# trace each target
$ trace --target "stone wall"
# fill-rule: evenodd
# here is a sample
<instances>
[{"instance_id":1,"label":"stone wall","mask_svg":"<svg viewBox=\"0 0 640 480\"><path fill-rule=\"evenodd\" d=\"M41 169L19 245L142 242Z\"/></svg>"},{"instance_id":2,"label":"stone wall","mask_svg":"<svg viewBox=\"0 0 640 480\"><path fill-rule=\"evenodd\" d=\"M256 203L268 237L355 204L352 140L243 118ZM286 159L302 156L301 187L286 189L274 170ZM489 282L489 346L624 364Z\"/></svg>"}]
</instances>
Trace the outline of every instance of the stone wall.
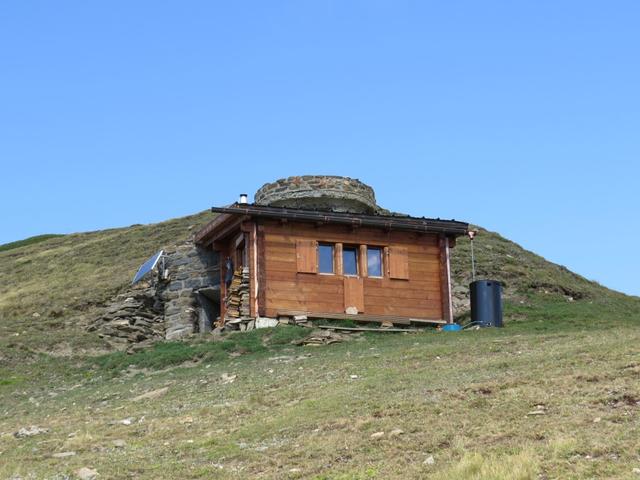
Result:
<instances>
[{"instance_id":1,"label":"stone wall","mask_svg":"<svg viewBox=\"0 0 640 480\"><path fill-rule=\"evenodd\" d=\"M164 300L165 339L175 339L208 328L199 322L203 306L198 295L201 291L210 298L215 296L215 290L219 292L220 278L219 256L216 252L208 251L194 245L193 241L188 241L171 250L166 251L167 257L165 266L169 271L169 280L162 296Z\"/></svg>"},{"instance_id":2,"label":"stone wall","mask_svg":"<svg viewBox=\"0 0 640 480\"><path fill-rule=\"evenodd\" d=\"M163 302L158 293L157 288L146 282L141 282L134 287L116 296L97 319L89 325L88 330L97 332L99 337L104 339L115 348L128 348L133 344L141 346L150 345L154 342L165 338L165 330L163 310Z\"/></svg>"},{"instance_id":3,"label":"stone wall","mask_svg":"<svg viewBox=\"0 0 640 480\"><path fill-rule=\"evenodd\" d=\"M165 267L168 271L168 278L148 277L115 296L97 319L89 325L88 330L96 332L115 348L141 348L163 339L177 339L197 332L210 330L216 314L216 305L219 305L219 291L220 275L218 253L195 246L191 240L166 250Z\"/></svg>"},{"instance_id":4,"label":"stone wall","mask_svg":"<svg viewBox=\"0 0 640 480\"><path fill-rule=\"evenodd\" d=\"M375 213L378 209L373 189L359 180L346 177L306 175L290 177L266 184L255 193L255 203L260 205L327 210L339 212L360 213Z\"/></svg>"}]
</instances>

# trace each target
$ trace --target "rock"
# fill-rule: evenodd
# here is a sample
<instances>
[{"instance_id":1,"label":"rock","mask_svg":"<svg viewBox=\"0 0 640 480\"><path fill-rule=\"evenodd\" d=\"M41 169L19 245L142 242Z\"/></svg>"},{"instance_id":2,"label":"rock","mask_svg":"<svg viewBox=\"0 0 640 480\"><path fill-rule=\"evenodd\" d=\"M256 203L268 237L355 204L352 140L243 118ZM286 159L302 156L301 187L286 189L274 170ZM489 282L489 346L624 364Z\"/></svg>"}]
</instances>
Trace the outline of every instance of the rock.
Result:
<instances>
[{"instance_id":1,"label":"rock","mask_svg":"<svg viewBox=\"0 0 640 480\"><path fill-rule=\"evenodd\" d=\"M342 334L329 330L316 330L308 336L302 339L292 341L291 343L297 345L315 346L322 345L327 345L340 342L351 339L351 336L347 334Z\"/></svg>"},{"instance_id":2,"label":"rock","mask_svg":"<svg viewBox=\"0 0 640 480\"><path fill-rule=\"evenodd\" d=\"M356 315L358 314L358 310L357 307L351 306L350 306L346 308L345 313L348 314L352 315Z\"/></svg>"},{"instance_id":3,"label":"rock","mask_svg":"<svg viewBox=\"0 0 640 480\"><path fill-rule=\"evenodd\" d=\"M226 373L223 373L221 376L222 381L225 385L226 384L234 382L237 377L237 375L230 375Z\"/></svg>"},{"instance_id":4,"label":"rock","mask_svg":"<svg viewBox=\"0 0 640 480\"><path fill-rule=\"evenodd\" d=\"M18 431L14 433L14 437L19 438L23 438L30 437L41 434L48 433L49 429L36 426L32 426L28 427L21 427Z\"/></svg>"},{"instance_id":5,"label":"rock","mask_svg":"<svg viewBox=\"0 0 640 480\"><path fill-rule=\"evenodd\" d=\"M257 329L274 327L278 325L278 320L273 318L263 317L258 317L255 321L255 328Z\"/></svg>"},{"instance_id":6,"label":"rock","mask_svg":"<svg viewBox=\"0 0 640 480\"><path fill-rule=\"evenodd\" d=\"M68 451L66 452L60 452L52 454L52 458L65 458L77 455L75 451Z\"/></svg>"},{"instance_id":7,"label":"rock","mask_svg":"<svg viewBox=\"0 0 640 480\"><path fill-rule=\"evenodd\" d=\"M120 439L117 439L112 441L112 443L114 447L119 448L123 448L126 446L126 442L124 440Z\"/></svg>"},{"instance_id":8,"label":"rock","mask_svg":"<svg viewBox=\"0 0 640 480\"><path fill-rule=\"evenodd\" d=\"M372 434L371 434L370 438L373 440L378 440L382 438L385 434L383 431L379 431Z\"/></svg>"},{"instance_id":9,"label":"rock","mask_svg":"<svg viewBox=\"0 0 640 480\"><path fill-rule=\"evenodd\" d=\"M78 477L81 480L94 480L98 475L98 474L97 470L86 467L83 467L78 470L75 473Z\"/></svg>"},{"instance_id":10,"label":"rock","mask_svg":"<svg viewBox=\"0 0 640 480\"><path fill-rule=\"evenodd\" d=\"M593 423L598 423L602 420L601 417L596 417L595 419L594 417Z\"/></svg>"},{"instance_id":11,"label":"rock","mask_svg":"<svg viewBox=\"0 0 640 480\"><path fill-rule=\"evenodd\" d=\"M632 471L632 473L636 474L640 474L640 468L633 468Z\"/></svg>"},{"instance_id":12,"label":"rock","mask_svg":"<svg viewBox=\"0 0 640 480\"><path fill-rule=\"evenodd\" d=\"M531 416L546 415L546 412L543 410L535 410L530 412L529 413L528 411L527 416Z\"/></svg>"},{"instance_id":13,"label":"rock","mask_svg":"<svg viewBox=\"0 0 640 480\"><path fill-rule=\"evenodd\" d=\"M393 430L392 430L389 435L392 437L400 436L400 435L404 434L404 431L401 429L397 428Z\"/></svg>"},{"instance_id":14,"label":"rock","mask_svg":"<svg viewBox=\"0 0 640 480\"><path fill-rule=\"evenodd\" d=\"M354 380L359 378L359 376L354 374L352 375L350 375L350 379L354 379Z\"/></svg>"},{"instance_id":15,"label":"rock","mask_svg":"<svg viewBox=\"0 0 640 480\"><path fill-rule=\"evenodd\" d=\"M303 321L307 321L308 319L307 315L294 315L293 318L294 321L297 322Z\"/></svg>"},{"instance_id":16,"label":"rock","mask_svg":"<svg viewBox=\"0 0 640 480\"><path fill-rule=\"evenodd\" d=\"M428 465L433 465L435 464L435 460L433 456L431 455L424 460L423 464Z\"/></svg>"},{"instance_id":17,"label":"rock","mask_svg":"<svg viewBox=\"0 0 640 480\"><path fill-rule=\"evenodd\" d=\"M36 312L32 314L32 317L35 318L39 318L40 316L40 314Z\"/></svg>"},{"instance_id":18,"label":"rock","mask_svg":"<svg viewBox=\"0 0 640 480\"><path fill-rule=\"evenodd\" d=\"M223 333L224 329L221 327L216 327L211 331L211 335L217 338L221 337Z\"/></svg>"},{"instance_id":19,"label":"rock","mask_svg":"<svg viewBox=\"0 0 640 480\"><path fill-rule=\"evenodd\" d=\"M150 391L135 397L130 400L136 402L144 400L157 398L167 393L169 389L168 387L164 387L159 389Z\"/></svg>"},{"instance_id":20,"label":"rock","mask_svg":"<svg viewBox=\"0 0 640 480\"><path fill-rule=\"evenodd\" d=\"M135 419L133 417L129 417L119 421L118 423L123 425L128 426L132 424Z\"/></svg>"}]
</instances>

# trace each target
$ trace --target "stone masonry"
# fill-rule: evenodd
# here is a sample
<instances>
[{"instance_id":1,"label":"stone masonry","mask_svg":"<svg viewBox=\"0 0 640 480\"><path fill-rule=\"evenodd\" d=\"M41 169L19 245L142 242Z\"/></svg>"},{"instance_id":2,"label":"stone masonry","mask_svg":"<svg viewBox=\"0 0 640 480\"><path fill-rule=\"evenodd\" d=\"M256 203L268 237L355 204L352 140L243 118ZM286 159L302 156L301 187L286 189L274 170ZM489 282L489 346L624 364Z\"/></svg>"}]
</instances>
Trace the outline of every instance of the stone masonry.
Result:
<instances>
[{"instance_id":1,"label":"stone masonry","mask_svg":"<svg viewBox=\"0 0 640 480\"><path fill-rule=\"evenodd\" d=\"M88 331L96 331L100 337L116 348L127 348L134 344L141 346L148 345L165 338L165 328L163 312L163 303L156 288L152 287L148 282L140 282L135 288L129 289L125 292L117 295L98 318L88 326Z\"/></svg>"},{"instance_id":2,"label":"stone masonry","mask_svg":"<svg viewBox=\"0 0 640 480\"><path fill-rule=\"evenodd\" d=\"M211 307L219 297L219 285L220 281L218 256L216 252L201 249L190 240L166 250L165 267L168 271L168 278L149 278L130 287L115 297L98 318L89 325L88 330L94 331L116 348L126 348L134 344L142 346L164 339L176 339L196 332L209 330L213 319L204 322L204 304L210 307L207 313L211 315Z\"/></svg>"},{"instance_id":3,"label":"stone masonry","mask_svg":"<svg viewBox=\"0 0 640 480\"><path fill-rule=\"evenodd\" d=\"M219 291L220 275L218 254L212 251L208 251L196 246L192 242L188 241L167 252L166 267L169 271L169 282L163 293L165 326L166 330L165 339L175 339L198 331L200 327L198 322L200 306L197 293L201 290Z\"/></svg>"},{"instance_id":4,"label":"stone masonry","mask_svg":"<svg viewBox=\"0 0 640 480\"><path fill-rule=\"evenodd\" d=\"M290 177L266 184L255 193L255 204L294 208L301 208L353 213L376 213L378 210L373 189L359 180L346 177L332 176L306 175Z\"/></svg>"}]
</instances>

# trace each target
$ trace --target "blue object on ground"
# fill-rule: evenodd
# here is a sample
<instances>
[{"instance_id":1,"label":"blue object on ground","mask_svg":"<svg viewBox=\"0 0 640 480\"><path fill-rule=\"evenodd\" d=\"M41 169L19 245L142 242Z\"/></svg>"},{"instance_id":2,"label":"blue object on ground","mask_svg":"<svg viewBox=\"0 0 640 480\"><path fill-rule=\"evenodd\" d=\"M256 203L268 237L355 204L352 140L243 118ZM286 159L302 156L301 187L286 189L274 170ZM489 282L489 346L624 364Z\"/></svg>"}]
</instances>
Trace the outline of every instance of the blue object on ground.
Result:
<instances>
[{"instance_id":1,"label":"blue object on ground","mask_svg":"<svg viewBox=\"0 0 640 480\"><path fill-rule=\"evenodd\" d=\"M445 331L461 331L462 329L463 328L459 325L455 323L449 323L451 324L447 324L443 325L442 330Z\"/></svg>"}]
</instances>

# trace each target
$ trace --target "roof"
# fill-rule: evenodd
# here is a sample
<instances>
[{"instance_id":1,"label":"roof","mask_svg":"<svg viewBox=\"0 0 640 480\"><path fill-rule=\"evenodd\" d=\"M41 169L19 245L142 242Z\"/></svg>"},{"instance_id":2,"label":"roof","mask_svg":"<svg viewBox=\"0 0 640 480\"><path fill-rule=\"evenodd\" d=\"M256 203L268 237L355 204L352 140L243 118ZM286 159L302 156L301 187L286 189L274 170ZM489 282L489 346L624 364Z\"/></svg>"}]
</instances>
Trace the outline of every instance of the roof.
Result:
<instances>
[{"instance_id":1,"label":"roof","mask_svg":"<svg viewBox=\"0 0 640 480\"><path fill-rule=\"evenodd\" d=\"M223 214L227 218L237 216L278 219L305 222L313 222L349 225L353 227L369 227L426 233L439 233L451 236L458 236L467 234L469 223L452 220L447 220L395 215L342 213L316 210L280 207L265 206L253 204L237 204L227 207L212 207L211 212ZM218 218L205 227L196 234L196 242L201 242L213 232L222 220Z\"/></svg>"}]
</instances>

